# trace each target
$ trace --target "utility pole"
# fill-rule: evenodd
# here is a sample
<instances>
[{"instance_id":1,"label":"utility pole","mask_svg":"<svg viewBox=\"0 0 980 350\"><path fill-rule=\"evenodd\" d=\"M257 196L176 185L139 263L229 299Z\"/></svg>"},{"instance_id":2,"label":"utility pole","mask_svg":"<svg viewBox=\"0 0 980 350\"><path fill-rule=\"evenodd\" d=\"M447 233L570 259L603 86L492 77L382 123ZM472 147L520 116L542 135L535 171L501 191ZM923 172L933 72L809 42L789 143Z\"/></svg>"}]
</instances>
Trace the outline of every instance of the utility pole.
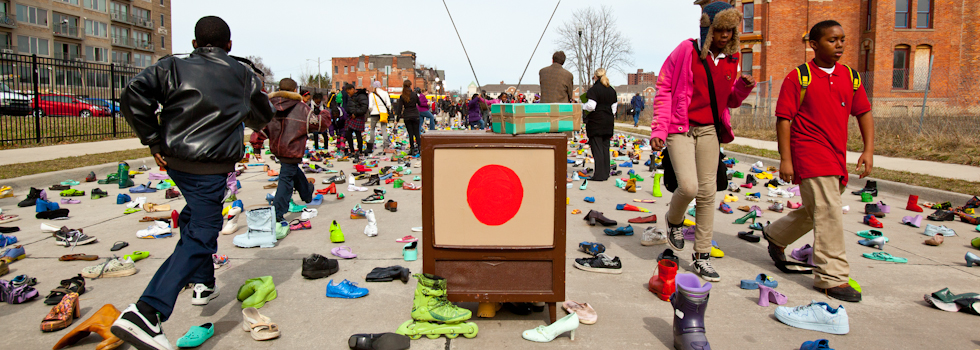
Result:
<instances>
[{"instance_id":1,"label":"utility pole","mask_svg":"<svg viewBox=\"0 0 980 350\"><path fill-rule=\"evenodd\" d=\"M322 89L322 81L321 64L321 60L319 56L316 61L318 64L317 89ZM309 61L313 61L315 60L309 59L306 60Z\"/></svg>"},{"instance_id":2,"label":"utility pole","mask_svg":"<svg viewBox=\"0 0 980 350\"><path fill-rule=\"evenodd\" d=\"M577 51L577 61L578 61L577 65L578 67L580 91L584 91L584 80L582 62L582 55L581 44L583 31L583 27L578 27L578 44L576 49Z\"/></svg>"}]
</instances>

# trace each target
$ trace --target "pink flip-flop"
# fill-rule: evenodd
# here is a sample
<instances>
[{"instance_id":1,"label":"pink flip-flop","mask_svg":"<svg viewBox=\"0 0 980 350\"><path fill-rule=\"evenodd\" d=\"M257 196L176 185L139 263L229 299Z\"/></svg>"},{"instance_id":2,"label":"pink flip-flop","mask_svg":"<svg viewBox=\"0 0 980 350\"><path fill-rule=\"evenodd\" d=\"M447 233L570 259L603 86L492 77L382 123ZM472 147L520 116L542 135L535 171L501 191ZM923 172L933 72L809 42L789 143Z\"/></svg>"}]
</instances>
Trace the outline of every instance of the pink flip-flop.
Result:
<instances>
[{"instance_id":1,"label":"pink flip-flop","mask_svg":"<svg viewBox=\"0 0 980 350\"><path fill-rule=\"evenodd\" d=\"M346 246L339 246L341 247L336 247L331 250L331 254L346 259L350 259L355 258L358 256L353 253L350 247Z\"/></svg>"},{"instance_id":2,"label":"pink flip-flop","mask_svg":"<svg viewBox=\"0 0 980 350\"><path fill-rule=\"evenodd\" d=\"M396 242L401 243L409 243L418 241L418 238L413 237L412 235L408 235L398 239L396 239Z\"/></svg>"}]
</instances>

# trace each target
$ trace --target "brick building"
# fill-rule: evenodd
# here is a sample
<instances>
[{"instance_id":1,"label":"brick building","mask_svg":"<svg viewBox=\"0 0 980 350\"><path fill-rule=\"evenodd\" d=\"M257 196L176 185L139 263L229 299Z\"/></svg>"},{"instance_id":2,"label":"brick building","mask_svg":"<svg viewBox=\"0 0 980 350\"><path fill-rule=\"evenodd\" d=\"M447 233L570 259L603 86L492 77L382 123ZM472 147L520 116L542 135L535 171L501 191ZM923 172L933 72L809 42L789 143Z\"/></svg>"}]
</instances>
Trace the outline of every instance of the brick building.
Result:
<instances>
[{"instance_id":1,"label":"brick building","mask_svg":"<svg viewBox=\"0 0 980 350\"><path fill-rule=\"evenodd\" d=\"M751 71L760 82L773 78L772 95L776 97L784 77L798 65L813 58L813 51L809 48L806 37L810 27L821 21L831 19L841 22L845 33L845 52L841 62L861 72L877 115L908 115L921 106L929 68L930 57L934 56L929 95L929 113L934 115L977 113L980 91L978 84L970 82L972 70L980 61L980 40L977 36L980 11L975 4L964 0L833 0L819 1L797 0L744 0L737 4L743 13L741 33L743 71ZM750 97L745 103L755 103Z\"/></svg>"},{"instance_id":2,"label":"brick building","mask_svg":"<svg viewBox=\"0 0 980 350\"><path fill-rule=\"evenodd\" d=\"M643 69L638 69L636 73L628 73L627 76L628 80L627 85L647 85L656 84L657 77L655 72L647 72L645 73Z\"/></svg>"},{"instance_id":3,"label":"brick building","mask_svg":"<svg viewBox=\"0 0 980 350\"><path fill-rule=\"evenodd\" d=\"M390 92L400 92L404 80L412 80L413 87L426 86L431 91L439 91L439 83L445 79L444 71L438 70L424 66L416 67L416 53L409 51L404 51L397 55L388 54L372 55L363 55L356 57L336 57L332 58L333 71L332 76L333 88L339 90L344 83L350 83L358 88L367 88L375 81L381 81L383 86Z\"/></svg>"},{"instance_id":4,"label":"brick building","mask_svg":"<svg viewBox=\"0 0 980 350\"><path fill-rule=\"evenodd\" d=\"M3 53L36 54L40 57L47 57L70 62L114 63L118 65L142 68L149 66L161 57L171 53L172 45L170 32L171 14L170 0L29 0L0 0L0 49Z\"/></svg>"}]
</instances>

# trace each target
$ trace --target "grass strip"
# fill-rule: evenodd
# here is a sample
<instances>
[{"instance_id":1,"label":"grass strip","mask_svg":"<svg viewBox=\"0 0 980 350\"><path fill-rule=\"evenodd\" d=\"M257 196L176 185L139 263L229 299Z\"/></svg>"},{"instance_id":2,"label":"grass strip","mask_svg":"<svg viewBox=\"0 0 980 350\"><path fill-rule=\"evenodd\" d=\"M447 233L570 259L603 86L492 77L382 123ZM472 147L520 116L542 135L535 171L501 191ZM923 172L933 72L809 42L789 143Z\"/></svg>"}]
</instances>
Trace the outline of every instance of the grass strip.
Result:
<instances>
[{"instance_id":1,"label":"grass strip","mask_svg":"<svg viewBox=\"0 0 980 350\"><path fill-rule=\"evenodd\" d=\"M126 150L72 157L66 157L36 162L20 163L5 165L0 168L0 179L6 179L49 172L122 161L143 158L152 156L147 148L140 148L138 149Z\"/></svg>"},{"instance_id":2,"label":"grass strip","mask_svg":"<svg viewBox=\"0 0 980 350\"><path fill-rule=\"evenodd\" d=\"M980 195L980 182L975 182L963 180L946 178L920 174L903 171L898 171L880 168L874 168L872 172L872 177L878 179L903 183L911 185L971 195ZM780 159L779 153L773 150L761 149L749 146L730 144L724 145L725 150L730 150L734 152L763 157L776 160ZM619 131L635 133L643 135L649 135L649 130L638 129L638 128L616 126L615 129ZM848 171L853 174L861 174L854 171L857 164L847 163Z\"/></svg>"}]
</instances>

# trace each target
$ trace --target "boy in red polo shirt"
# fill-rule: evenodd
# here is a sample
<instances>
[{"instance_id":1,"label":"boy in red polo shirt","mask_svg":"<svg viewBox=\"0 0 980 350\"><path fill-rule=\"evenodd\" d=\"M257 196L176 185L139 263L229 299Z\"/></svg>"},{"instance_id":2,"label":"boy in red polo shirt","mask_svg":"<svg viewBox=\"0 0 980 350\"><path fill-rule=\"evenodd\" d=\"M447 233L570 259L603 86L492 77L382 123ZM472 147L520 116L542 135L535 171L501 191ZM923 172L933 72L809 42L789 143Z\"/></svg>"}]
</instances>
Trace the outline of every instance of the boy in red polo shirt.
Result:
<instances>
[{"instance_id":1,"label":"boy in red polo shirt","mask_svg":"<svg viewBox=\"0 0 980 350\"><path fill-rule=\"evenodd\" d=\"M843 231L841 195L845 189L848 177L845 159L848 117L852 115L856 116L864 142L864 150L857 163L857 171L863 166L862 178L870 174L873 165L874 135L871 108L864 89L856 72L838 62L844 50L844 31L837 21L823 21L812 27L809 36L809 44L816 54L813 60L788 74L782 85L776 109L777 122L776 127L781 160L779 176L785 181L799 184L803 207L767 226L762 232L769 243L769 255L783 272L811 273L809 269L786 261L784 249L811 230L814 231L813 255L814 288L833 298L850 302L859 302L862 294L849 285L849 265L846 257ZM801 81L808 81L807 89L803 89Z\"/></svg>"}]
</instances>

